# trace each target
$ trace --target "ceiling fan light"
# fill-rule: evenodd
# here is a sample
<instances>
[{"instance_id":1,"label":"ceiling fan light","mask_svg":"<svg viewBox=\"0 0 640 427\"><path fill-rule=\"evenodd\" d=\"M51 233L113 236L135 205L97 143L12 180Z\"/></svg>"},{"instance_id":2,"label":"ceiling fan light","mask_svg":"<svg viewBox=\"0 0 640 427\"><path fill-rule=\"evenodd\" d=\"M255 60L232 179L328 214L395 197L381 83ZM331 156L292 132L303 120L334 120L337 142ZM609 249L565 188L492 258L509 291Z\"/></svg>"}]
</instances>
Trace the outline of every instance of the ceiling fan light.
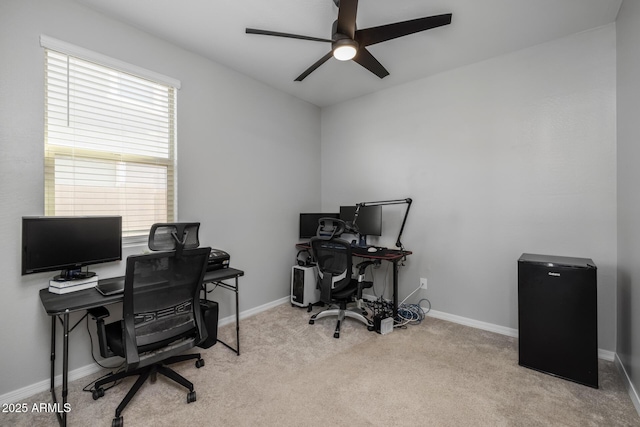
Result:
<instances>
[{"instance_id":1,"label":"ceiling fan light","mask_svg":"<svg viewBox=\"0 0 640 427\"><path fill-rule=\"evenodd\" d=\"M342 39L335 42L333 48L333 56L337 59L341 61L345 61L350 60L354 58L357 52L358 45L354 40L348 39Z\"/></svg>"}]
</instances>

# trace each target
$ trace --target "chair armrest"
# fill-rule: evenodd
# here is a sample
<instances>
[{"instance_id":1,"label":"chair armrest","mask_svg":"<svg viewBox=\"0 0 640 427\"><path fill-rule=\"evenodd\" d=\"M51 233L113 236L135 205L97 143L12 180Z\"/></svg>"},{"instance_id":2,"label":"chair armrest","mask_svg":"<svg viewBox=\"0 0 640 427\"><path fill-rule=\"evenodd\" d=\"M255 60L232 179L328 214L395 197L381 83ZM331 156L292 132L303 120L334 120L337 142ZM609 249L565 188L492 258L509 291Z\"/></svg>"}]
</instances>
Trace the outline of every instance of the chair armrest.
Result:
<instances>
[{"instance_id":1,"label":"chair armrest","mask_svg":"<svg viewBox=\"0 0 640 427\"><path fill-rule=\"evenodd\" d=\"M357 264L356 267L358 270L358 275L364 275L366 268L372 265L378 265L382 262L379 260L372 260L368 261L364 261Z\"/></svg>"},{"instance_id":2,"label":"chair armrest","mask_svg":"<svg viewBox=\"0 0 640 427\"><path fill-rule=\"evenodd\" d=\"M102 306L94 308L88 310L89 315L96 321L97 333L98 341L99 345L100 353L103 358L111 357L115 355L109 348L107 344L106 332L104 319L110 315L109 310L105 307Z\"/></svg>"},{"instance_id":3,"label":"chair armrest","mask_svg":"<svg viewBox=\"0 0 640 427\"><path fill-rule=\"evenodd\" d=\"M369 288L373 286L373 282L368 282L364 280L366 268L373 265L378 265L382 262L379 260L371 260L369 261L364 261L357 264L356 267L358 270L358 276L357 283L358 281L357 295L357 299L362 299L362 289Z\"/></svg>"}]
</instances>

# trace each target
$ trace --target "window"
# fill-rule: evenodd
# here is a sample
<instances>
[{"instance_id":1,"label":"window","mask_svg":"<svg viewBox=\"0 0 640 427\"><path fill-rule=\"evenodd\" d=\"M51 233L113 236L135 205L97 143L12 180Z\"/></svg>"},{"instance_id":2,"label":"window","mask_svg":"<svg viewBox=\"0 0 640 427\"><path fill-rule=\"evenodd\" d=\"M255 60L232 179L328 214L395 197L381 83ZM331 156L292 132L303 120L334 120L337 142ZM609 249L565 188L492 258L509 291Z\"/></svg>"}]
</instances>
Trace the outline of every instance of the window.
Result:
<instances>
[{"instance_id":1,"label":"window","mask_svg":"<svg viewBox=\"0 0 640 427\"><path fill-rule=\"evenodd\" d=\"M70 54L63 49L50 48L64 43L41 38L45 53L45 215L67 216L76 215L121 215L123 219L123 237L130 242L147 235L152 223L173 221L175 214L175 148L176 86L133 74L127 71L104 65L104 57L94 54L100 61L93 61Z\"/></svg>"}]
</instances>

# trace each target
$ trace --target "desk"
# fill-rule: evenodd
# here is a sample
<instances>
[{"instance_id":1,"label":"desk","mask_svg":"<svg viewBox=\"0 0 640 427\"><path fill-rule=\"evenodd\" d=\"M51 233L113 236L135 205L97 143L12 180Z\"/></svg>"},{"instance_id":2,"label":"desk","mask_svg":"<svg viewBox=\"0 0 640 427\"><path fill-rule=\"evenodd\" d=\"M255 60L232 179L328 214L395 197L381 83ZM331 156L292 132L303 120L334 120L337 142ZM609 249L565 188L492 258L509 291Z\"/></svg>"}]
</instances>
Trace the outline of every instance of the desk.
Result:
<instances>
[{"instance_id":1,"label":"desk","mask_svg":"<svg viewBox=\"0 0 640 427\"><path fill-rule=\"evenodd\" d=\"M372 252L368 252L367 248L352 247L352 256L370 260L379 260L393 263L393 318L397 319L398 299L398 263L413 252L410 251L395 250L384 248L380 253ZM311 248L309 242L304 242L296 244L296 249L310 251Z\"/></svg>"},{"instance_id":2,"label":"desk","mask_svg":"<svg viewBox=\"0 0 640 427\"><path fill-rule=\"evenodd\" d=\"M71 313L111 304L122 302L123 294L104 296L94 288L65 294L58 294L50 293L46 287L39 292L43 307L52 320L51 333L51 371L50 390L54 405L62 407L67 403L68 387L68 356L69 334L87 315L86 313L73 327L69 328L69 314ZM211 283L223 284L225 289L233 290L236 295L236 332L237 346L235 350L224 342L223 344L234 351L239 355L238 278L244 275L243 271L232 268L227 268L204 273L203 286L206 291L206 284ZM54 382L55 378L55 359L56 319L61 319L63 327L63 355L62 378L62 404L58 405ZM56 412L60 426L66 426L67 412ZM226 284L221 281L235 278L235 286Z\"/></svg>"}]
</instances>

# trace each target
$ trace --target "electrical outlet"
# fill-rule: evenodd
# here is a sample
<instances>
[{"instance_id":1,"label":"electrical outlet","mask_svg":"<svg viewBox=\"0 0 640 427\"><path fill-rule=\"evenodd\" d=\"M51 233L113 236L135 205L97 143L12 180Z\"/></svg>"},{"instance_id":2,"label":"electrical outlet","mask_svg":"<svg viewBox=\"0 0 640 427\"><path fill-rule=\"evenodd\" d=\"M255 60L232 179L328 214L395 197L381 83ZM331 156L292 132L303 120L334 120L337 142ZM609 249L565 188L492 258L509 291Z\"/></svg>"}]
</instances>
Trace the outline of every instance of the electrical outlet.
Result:
<instances>
[{"instance_id":1,"label":"electrical outlet","mask_svg":"<svg viewBox=\"0 0 640 427\"><path fill-rule=\"evenodd\" d=\"M420 278L420 288L426 290L427 288L427 278Z\"/></svg>"}]
</instances>

